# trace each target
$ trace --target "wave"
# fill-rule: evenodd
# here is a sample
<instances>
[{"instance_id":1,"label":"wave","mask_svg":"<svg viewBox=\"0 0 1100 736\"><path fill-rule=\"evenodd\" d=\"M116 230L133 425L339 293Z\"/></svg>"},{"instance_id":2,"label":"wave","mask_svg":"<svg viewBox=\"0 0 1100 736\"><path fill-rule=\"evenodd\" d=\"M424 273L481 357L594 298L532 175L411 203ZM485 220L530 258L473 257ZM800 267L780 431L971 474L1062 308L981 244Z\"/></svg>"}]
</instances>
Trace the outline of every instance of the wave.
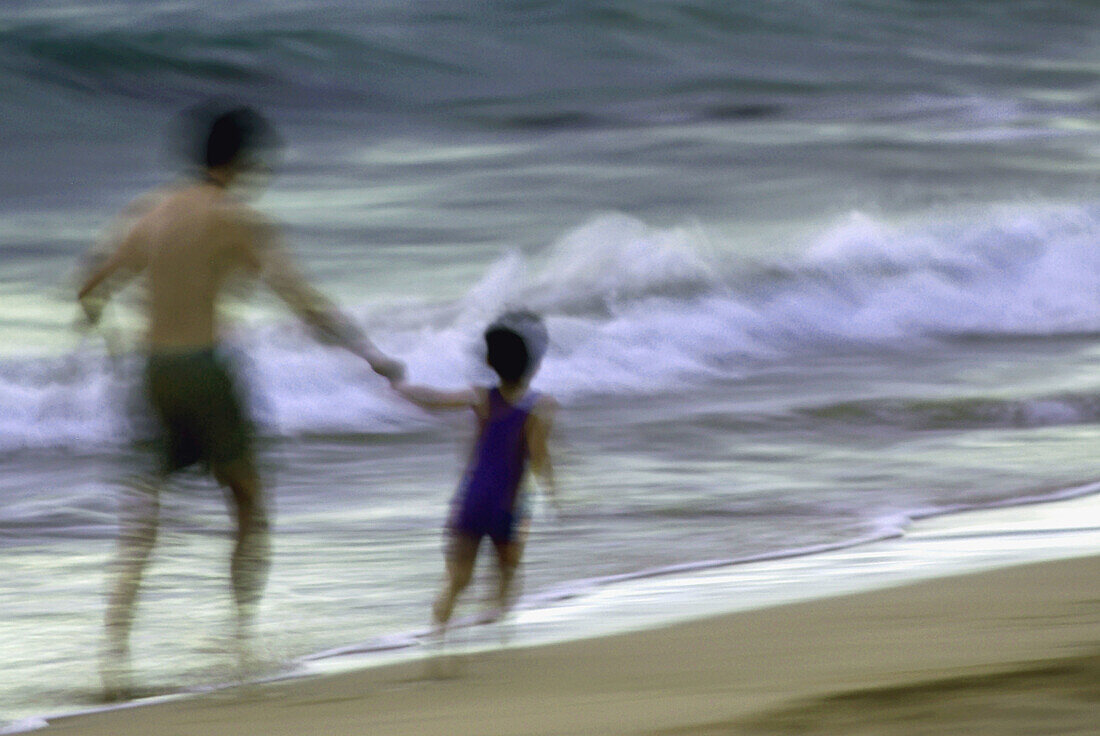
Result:
<instances>
[{"instance_id":1,"label":"wave","mask_svg":"<svg viewBox=\"0 0 1100 736\"><path fill-rule=\"evenodd\" d=\"M1100 332L1100 303L1095 298L1095 284L1100 282L1100 211L1081 207L1031 212L990 212L974 221L904 229L854 213L821 234L803 254L772 263L733 261L711 246L701 228L656 229L623 214L600 217L564 237L547 252L530 258L511 253L493 265L465 296L449 304L405 303L389 310L376 306L355 314L379 344L408 363L413 380L449 386L492 380L479 355L480 330L501 310L523 306L545 314L553 341L536 383L567 402L608 395L650 395L709 380L736 380L757 372L811 365L817 355L920 349L921 345L958 339L1040 338ZM295 325L272 323L240 332L235 341L241 372L266 431L275 434L408 431L423 426L425 417L396 400L384 385L345 353L313 345ZM140 370L136 357L114 361L87 346L71 356L0 363L0 449L78 444L125 436L129 390ZM920 427L1017 426L1093 421L1099 409L1090 395L1070 394L1033 397L887 398L800 409L804 418Z\"/></svg>"},{"instance_id":2,"label":"wave","mask_svg":"<svg viewBox=\"0 0 1100 736\"><path fill-rule=\"evenodd\" d=\"M734 120L781 116L890 118L932 114L937 108L957 108L960 77L992 95L976 116L995 108L1016 115L1055 104L1016 91L1021 74L1034 75L1052 89L1091 89L1092 70L1074 61L1092 50L1078 30L1096 24L1096 10L1087 3L1064 3L1059 11L1023 18L940 6L941 22L930 23L915 5L884 0L871 3L762 2L733 4L719 0L676 0L672 2L461 0L410 3L301 0L281 3L140 2L117 0L95 11L77 2L57 2L40 9L31 4L0 16L0 67L11 88L40 87L45 110L57 104L57 89L86 95L78 104L129 104L133 98L177 104L200 95L218 94L256 98L268 105L331 109L355 105L360 126L364 110L496 127L535 128L661 123L688 120ZM979 22L982 34L964 32Z\"/></svg>"}]
</instances>

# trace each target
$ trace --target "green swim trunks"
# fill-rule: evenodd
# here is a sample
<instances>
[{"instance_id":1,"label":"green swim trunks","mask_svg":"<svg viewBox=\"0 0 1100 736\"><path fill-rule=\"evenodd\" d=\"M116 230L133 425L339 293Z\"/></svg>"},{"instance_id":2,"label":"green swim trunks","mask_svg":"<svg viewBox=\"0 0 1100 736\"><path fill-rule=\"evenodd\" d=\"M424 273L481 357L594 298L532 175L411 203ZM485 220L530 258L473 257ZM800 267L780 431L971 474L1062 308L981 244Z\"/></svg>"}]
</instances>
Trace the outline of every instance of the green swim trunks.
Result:
<instances>
[{"instance_id":1,"label":"green swim trunks","mask_svg":"<svg viewBox=\"0 0 1100 736\"><path fill-rule=\"evenodd\" d=\"M168 474L198 462L211 466L223 465L251 454L252 428L229 371L224 362L212 348L198 351L179 353L155 353L149 356L146 368L146 390L152 409L160 424L164 471Z\"/></svg>"}]
</instances>

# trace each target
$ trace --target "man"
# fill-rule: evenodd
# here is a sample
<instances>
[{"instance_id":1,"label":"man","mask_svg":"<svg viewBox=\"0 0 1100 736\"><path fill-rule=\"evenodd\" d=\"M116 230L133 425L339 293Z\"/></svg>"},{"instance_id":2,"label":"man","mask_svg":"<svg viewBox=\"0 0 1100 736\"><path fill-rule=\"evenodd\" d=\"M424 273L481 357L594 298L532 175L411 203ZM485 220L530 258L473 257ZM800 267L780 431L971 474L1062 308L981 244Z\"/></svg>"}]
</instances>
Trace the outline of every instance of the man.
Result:
<instances>
[{"instance_id":1,"label":"man","mask_svg":"<svg viewBox=\"0 0 1100 736\"><path fill-rule=\"evenodd\" d=\"M274 132L262 117L250 108L213 109L208 107L190 111L191 124L198 133L193 155L200 177L147 196L130 208L128 222L112 252L87 277L77 296L90 324L95 324L110 293L135 275L144 277L148 322L145 391L163 438L162 476L199 462L209 467L215 479L229 490L235 512L236 536L230 569L242 645L267 578L269 548L266 503L253 456L250 421L226 363L218 352L218 304L224 287L233 276L248 275L264 281L323 341L337 343L366 360L374 371L388 378L400 377L404 367L380 353L367 338L303 280L287 252L280 246L274 228L232 193L233 185L258 169L264 152L275 144ZM102 670L107 697L114 700L128 696L129 636L138 586L156 536L158 509L157 486L154 482L133 495L122 507L118 548L106 614L106 644Z\"/></svg>"}]
</instances>

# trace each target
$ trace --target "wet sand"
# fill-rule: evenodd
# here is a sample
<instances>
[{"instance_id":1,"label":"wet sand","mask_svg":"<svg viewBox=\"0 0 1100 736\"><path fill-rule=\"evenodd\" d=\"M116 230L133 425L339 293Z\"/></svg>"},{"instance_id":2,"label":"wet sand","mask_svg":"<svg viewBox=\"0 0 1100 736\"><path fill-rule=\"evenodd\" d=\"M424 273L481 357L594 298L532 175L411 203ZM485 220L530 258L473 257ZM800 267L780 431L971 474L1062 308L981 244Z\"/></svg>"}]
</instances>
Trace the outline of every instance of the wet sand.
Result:
<instances>
[{"instance_id":1,"label":"wet sand","mask_svg":"<svg viewBox=\"0 0 1100 736\"><path fill-rule=\"evenodd\" d=\"M422 662L252 686L134 708L59 719L37 734L279 735L284 734L470 735L569 734L876 734L1095 734L1100 720L1100 556L1047 562L921 582L907 586L715 617L654 630L530 648L510 648L452 658L444 676L429 677Z\"/></svg>"}]
</instances>

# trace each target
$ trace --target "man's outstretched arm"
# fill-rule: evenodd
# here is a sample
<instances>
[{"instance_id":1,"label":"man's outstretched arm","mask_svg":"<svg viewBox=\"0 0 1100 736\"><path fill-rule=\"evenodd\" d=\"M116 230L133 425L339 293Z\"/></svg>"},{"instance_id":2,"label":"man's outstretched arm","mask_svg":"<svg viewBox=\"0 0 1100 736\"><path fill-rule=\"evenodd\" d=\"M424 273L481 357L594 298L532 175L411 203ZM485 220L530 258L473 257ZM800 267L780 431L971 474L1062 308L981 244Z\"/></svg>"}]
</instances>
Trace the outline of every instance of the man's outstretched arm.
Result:
<instances>
[{"instance_id":1,"label":"man's outstretched arm","mask_svg":"<svg viewBox=\"0 0 1100 736\"><path fill-rule=\"evenodd\" d=\"M305 280L290 255L271 232L270 227L260 240L255 263L261 278L284 303L310 327L319 340L341 346L366 360L375 372L390 380L400 380L404 372L404 365L382 353L359 327Z\"/></svg>"}]
</instances>

